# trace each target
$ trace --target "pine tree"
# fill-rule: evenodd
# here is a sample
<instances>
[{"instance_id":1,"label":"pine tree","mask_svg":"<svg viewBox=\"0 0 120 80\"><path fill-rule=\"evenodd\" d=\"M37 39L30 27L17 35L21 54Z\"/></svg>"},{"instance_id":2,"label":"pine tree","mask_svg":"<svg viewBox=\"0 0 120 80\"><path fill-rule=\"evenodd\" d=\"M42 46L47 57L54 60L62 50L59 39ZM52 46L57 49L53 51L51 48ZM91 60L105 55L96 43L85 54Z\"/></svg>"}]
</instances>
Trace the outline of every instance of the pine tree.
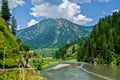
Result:
<instances>
[{"instance_id":1,"label":"pine tree","mask_svg":"<svg viewBox=\"0 0 120 80\"><path fill-rule=\"evenodd\" d=\"M8 22L9 22L11 14L10 13L8 5L8 1L6 0L2 0L1 12L1 16Z\"/></svg>"},{"instance_id":2,"label":"pine tree","mask_svg":"<svg viewBox=\"0 0 120 80\"><path fill-rule=\"evenodd\" d=\"M12 16L11 21L11 30L14 35L16 35L16 31L17 25L16 18L15 20L14 16Z\"/></svg>"}]
</instances>

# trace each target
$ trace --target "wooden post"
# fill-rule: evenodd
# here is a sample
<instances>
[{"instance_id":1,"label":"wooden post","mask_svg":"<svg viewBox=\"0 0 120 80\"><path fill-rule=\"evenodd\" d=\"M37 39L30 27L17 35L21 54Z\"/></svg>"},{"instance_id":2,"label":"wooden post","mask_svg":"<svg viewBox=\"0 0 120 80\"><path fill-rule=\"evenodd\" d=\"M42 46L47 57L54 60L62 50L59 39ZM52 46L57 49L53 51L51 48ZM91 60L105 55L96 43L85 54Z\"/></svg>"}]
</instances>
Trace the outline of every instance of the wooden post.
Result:
<instances>
[{"instance_id":1,"label":"wooden post","mask_svg":"<svg viewBox=\"0 0 120 80\"><path fill-rule=\"evenodd\" d=\"M7 47L4 47L4 51L3 58L4 56L3 66L3 70L5 70L5 56Z\"/></svg>"}]
</instances>

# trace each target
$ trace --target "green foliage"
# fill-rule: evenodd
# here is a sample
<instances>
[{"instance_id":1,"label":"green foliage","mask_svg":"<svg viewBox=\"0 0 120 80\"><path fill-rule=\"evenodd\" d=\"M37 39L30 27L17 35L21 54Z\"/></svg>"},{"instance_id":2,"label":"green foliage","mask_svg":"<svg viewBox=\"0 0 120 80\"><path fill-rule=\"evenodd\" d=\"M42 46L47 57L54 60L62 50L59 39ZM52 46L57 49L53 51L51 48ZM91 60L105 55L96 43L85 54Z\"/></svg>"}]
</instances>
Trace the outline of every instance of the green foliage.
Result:
<instances>
[{"instance_id":1,"label":"green foliage","mask_svg":"<svg viewBox=\"0 0 120 80\"><path fill-rule=\"evenodd\" d=\"M8 5L8 1L6 0L2 0L1 12L2 18L3 18L7 21L9 21L11 13L10 15L10 13Z\"/></svg>"},{"instance_id":2,"label":"green foliage","mask_svg":"<svg viewBox=\"0 0 120 80\"><path fill-rule=\"evenodd\" d=\"M99 63L110 64L120 64L119 60L117 59L120 58L120 31L120 11L118 12L114 12L112 16L104 17L106 18L101 18L98 23L99 24L96 24L90 36L85 42L86 43L83 43L80 50L82 51L78 54L78 60L82 61L93 62L95 61Z\"/></svg>"},{"instance_id":3,"label":"green foliage","mask_svg":"<svg viewBox=\"0 0 120 80\"><path fill-rule=\"evenodd\" d=\"M0 58L2 61L3 57L3 52L4 51L0 50Z\"/></svg>"},{"instance_id":4,"label":"green foliage","mask_svg":"<svg viewBox=\"0 0 120 80\"><path fill-rule=\"evenodd\" d=\"M59 50L56 51L55 56L56 59L64 59L62 60L69 59L76 59L78 54L80 51L81 50L79 50L81 45L84 41L86 38L87 37L82 37L77 40L77 41L69 43L60 47Z\"/></svg>"},{"instance_id":5,"label":"green foliage","mask_svg":"<svg viewBox=\"0 0 120 80\"><path fill-rule=\"evenodd\" d=\"M39 70L43 69L42 68L42 60L40 59L35 59L34 61L33 59L33 63L35 67Z\"/></svg>"},{"instance_id":6,"label":"green foliage","mask_svg":"<svg viewBox=\"0 0 120 80\"><path fill-rule=\"evenodd\" d=\"M0 27L0 31L2 31L3 33L4 29L1 25Z\"/></svg>"},{"instance_id":7,"label":"green foliage","mask_svg":"<svg viewBox=\"0 0 120 80\"><path fill-rule=\"evenodd\" d=\"M26 51L28 51L32 48L30 46L23 44L22 43L22 48Z\"/></svg>"},{"instance_id":8,"label":"green foliage","mask_svg":"<svg viewBox=\"0 0 120 80\"><path fill-rule=\"evenodd\" d=\"M21 51L24 51L24 49L19 49L23 46L21 46L22 43L18 40L16 38L10 31L8 28L8 26L4 20L4 19L0 17L0 68L1 68L3 64L3 60L4 48L7 47L5 51L7 53L5 54L6 64L5 62L6 67L10 68L8 67L14 67L18 66L18 59L21 58L24 53Z\"/></svg>"},{"instance_id":9,"label":"green foliage","mask_svg":"<svg viewBox=\"0 0 120 80\"><path fill-rule=\"evenodd\" d=\"M47 67L45 66L49 66L49 64L59 63L58 62L60 61L55 59L54 59L50 57L42 59L42 68Z\"/></svg>"},{"instance_id":10,"label":"green foliage","mask_svg":"<svg viewBox=\"0 0 120 80\"><path fill-rule=\"evenodd\" d=\"M19 51L17 50L12 50L12 51L13 56L18 56L19 55Z\"/></svg>"},{"instance_id":11,"label":"green foliage","mask_svg":"<svg viewBox=\"0 0 120 80\"><path fill-rule=\"evenodd\" d=\"M16 62L15 58L6 58L6 64L5 62L6 67L18 67L18 63Z\"/></svg>"},{"instance_id":12,"label":"green foliage","mask_svg":"<svg viewBox=\"0 0 120 80\"><path fill-rule=\"evenodd\" d=\"M36 52L38 52L41 56L45 58L46 57L51 57L55 55L55 52L59 49L57 48L45 48L41 49L37 49Z\"/></svg>"}]
</instances>

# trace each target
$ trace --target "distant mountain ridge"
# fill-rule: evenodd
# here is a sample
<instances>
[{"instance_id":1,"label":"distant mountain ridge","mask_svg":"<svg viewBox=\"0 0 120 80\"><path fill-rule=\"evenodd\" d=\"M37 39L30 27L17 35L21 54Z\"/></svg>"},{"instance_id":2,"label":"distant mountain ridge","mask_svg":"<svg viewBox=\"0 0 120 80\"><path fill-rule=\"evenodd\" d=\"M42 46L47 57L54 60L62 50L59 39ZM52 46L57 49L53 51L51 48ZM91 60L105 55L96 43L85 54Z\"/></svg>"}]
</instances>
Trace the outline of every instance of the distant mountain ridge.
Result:
<instances>
[{"instance_id":1,"label":"distant mountain ridge","mask_svg":"<svg viewBox=\"0 0 120 80\"><path fill-rule=\"evenodd\" d=\"M69 41L74 41L78 39L79 38L87 36L90 34L90 31L85 28L83 27L85 26L81 26L71 22L62 18L56 19L49 18L44 20L43 20L36 24L28 28L17 31L17 37L21 39L23 42L24 43L31 46L31 47L35 49L42 48L55 48L59 47L64 44L71 42Z\"/></svg>"},{"instance_id":2,"label":"distant mountain ridge","mask_svg":"<svg viewBox=\"0 0 120 80\"><path fill-rule=\"evenodd\" d=\"M94 30L93 29L94 24L93 26L84 26L85 28L86 29L90 31Z\"/></svg>"}]
</instances>

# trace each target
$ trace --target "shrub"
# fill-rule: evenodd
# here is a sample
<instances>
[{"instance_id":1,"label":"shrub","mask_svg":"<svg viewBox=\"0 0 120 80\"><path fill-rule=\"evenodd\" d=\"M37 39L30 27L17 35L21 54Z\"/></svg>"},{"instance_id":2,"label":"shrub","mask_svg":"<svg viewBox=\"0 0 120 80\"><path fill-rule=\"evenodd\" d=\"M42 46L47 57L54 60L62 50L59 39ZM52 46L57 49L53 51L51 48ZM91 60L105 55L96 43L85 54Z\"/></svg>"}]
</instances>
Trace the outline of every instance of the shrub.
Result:
<instances>
[{"instance_id":1,"label":"shrub","mask_svg":"<svg viewBox=\"0 0 120 80\"><path fill-rule=\"evenodd\" d=\"M2 31L3 33L4 29L0 24L0 31Z\"/></svg>"}]
</instances>

